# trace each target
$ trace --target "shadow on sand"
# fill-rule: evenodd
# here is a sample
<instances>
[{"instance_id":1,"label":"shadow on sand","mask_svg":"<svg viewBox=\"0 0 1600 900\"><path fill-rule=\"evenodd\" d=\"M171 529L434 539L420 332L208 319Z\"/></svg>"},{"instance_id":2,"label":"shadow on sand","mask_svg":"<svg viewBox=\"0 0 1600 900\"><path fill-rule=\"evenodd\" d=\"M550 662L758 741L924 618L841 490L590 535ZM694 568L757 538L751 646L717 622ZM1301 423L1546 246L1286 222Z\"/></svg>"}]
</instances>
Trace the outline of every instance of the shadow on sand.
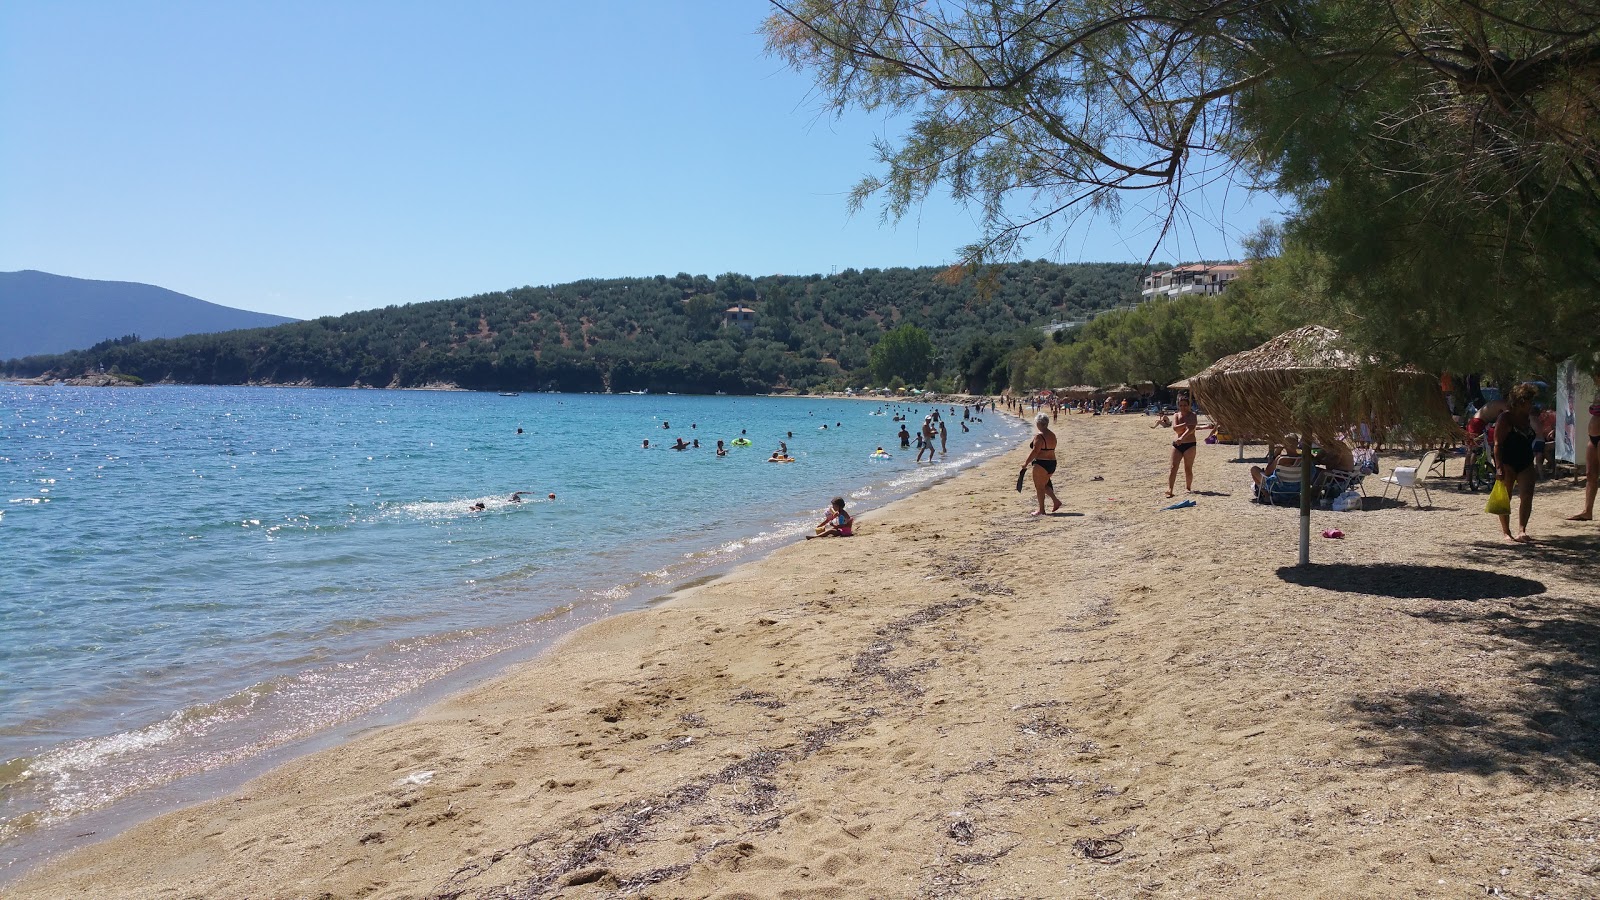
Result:
<instances>
[{"instance_id":1,"label":"shadow on sand","mask_svg":"<svg viewBox=\"0 0 1600 900\"><path fill-rule=\"evenodd\" d=\"M1595 603L1546 595L1535 600L1479 606L1454 606L1410 613L1416 617L1469 632L1510 647L1521 680L1514 692L1494 699L1447 689L1420 689L1397 694L1367 694L1351 699L1351 709L1367 725L1369 739L1383 747L1390 764L1417 765L1436 772L1509 773L1537 781L1572 783L1600 779L1600 612Z\"/></svg>"},{"instance_id":2,"label":"shadow on sand","mask_svg":"<svg viewBox=\"0 0 1600 900\"><path fill-rule=\"evenodd\" d=\"M1337 563L1282 567L1277 570L1278 577L1285 582L1347 593L1369 594L1400 599L1421 599L1445 601L1475 601L1527 597L1544 593L1546 588L1543 583L1523 577L1471 568L1390 563L1355 564Z\"/></svg>"},{"instance_id":3,"label":"shadow on sand","mask_svg":"<svg viewBox=\"0 0 1600 900\"><path fill-rule=\"evenodd\" d=\"M1534 561L1538 569L1562 570L1575 584L1592 584L1600 540L1586 536L1553 538L1526 548L1485 543L1466 552L1478 567L1399 564L1338 564L1281 568L1277 574L1286 582L1329 590L1424 602L1402 612L1463 635L1463 648L1493 651L1499 664L1513 667L1510 688L1479 692L1459 682L1400 691L1373 691L1352 696L1348 707L1366 745L1379 749L1386 765L1485 775L1505 773L1543 783L1600 782L1600 592L1580 591L1573 598L1549 593L1539 580L1485 569L1494 564L1490 550Z\"/></svg>"}]
</instances>

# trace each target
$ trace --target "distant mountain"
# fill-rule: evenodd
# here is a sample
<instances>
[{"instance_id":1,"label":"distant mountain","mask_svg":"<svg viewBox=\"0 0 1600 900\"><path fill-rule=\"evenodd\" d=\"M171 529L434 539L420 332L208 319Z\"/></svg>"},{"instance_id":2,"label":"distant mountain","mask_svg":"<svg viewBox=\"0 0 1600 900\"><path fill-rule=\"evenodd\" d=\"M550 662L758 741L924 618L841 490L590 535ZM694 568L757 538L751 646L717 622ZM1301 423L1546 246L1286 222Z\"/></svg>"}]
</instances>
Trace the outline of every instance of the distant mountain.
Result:
<instances>
[{"instance_id":1,"label":"distant mountain","mask_svg":"<svg viewBox=\"0 0 1600 900\"><path fill-rule=\"evenodd\" d=\"M135 334L145 339L270 326L296 321L291 318L225 307L159 287L139 283L89 280L27 270L0 273L0 360L86 348L104 340Z\"/></svg>"}]
</instances>

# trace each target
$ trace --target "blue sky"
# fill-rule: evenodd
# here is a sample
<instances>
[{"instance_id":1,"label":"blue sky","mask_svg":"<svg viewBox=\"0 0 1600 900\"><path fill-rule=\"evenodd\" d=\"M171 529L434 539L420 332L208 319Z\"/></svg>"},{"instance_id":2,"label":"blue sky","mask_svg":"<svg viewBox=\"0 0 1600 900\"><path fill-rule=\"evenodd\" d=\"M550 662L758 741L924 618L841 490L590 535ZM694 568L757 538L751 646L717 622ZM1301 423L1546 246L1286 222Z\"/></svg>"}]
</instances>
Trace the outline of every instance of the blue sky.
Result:
<instances>
[{"instance_id":1,"label":"blue sky","mask_svg":"<svg viewBox=\"0 0 1600 900\"><path fill-rule=\"evenodd\" d=\"M806 79L763 54L761 2L438 3L101 2L7 0L0 13L0 270L37 269L65 275L156 284L229 306L303 317L592 277L738 271L754 275L948 263L979 231L975 216L940 196L897 224L881 224L875 208L850 216L844 193L875 167L871 138L895 133L896 123L858 114L839 121L821 112ZM1271 198L1248 199L1238 188L1197 198L1204 214L1155 253L1158 260L1237 256L1238 238L1279 208ZM1061 261L1144 260L1153 248L1155 227L1135 212L1120 227L1103 220L1034 242L1027 255Z\"/></svg>"}]
</instances>

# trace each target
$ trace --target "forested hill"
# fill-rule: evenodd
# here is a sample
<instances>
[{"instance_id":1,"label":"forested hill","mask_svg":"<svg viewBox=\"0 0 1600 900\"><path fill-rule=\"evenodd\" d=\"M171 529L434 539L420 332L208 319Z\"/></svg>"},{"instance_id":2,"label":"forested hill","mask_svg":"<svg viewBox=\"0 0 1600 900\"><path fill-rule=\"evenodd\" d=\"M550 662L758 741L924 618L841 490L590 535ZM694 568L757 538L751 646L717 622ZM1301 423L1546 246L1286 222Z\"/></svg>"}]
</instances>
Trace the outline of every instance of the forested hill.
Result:
<instances>
[{"instance_id":1,"label":"forested hill","mask_svg":"<svg viewBox=\"0 0 1600 900\"><path fill-rule=\"evenodd\" d=\"M833 275L749 277L737 274L591 280L399 306L265 328L173 339L108 341L86 351L8 361L2 368L7 376L75 375L102 367L153 381L213 384L263 383L392 387L452 384L471 389L648 390L756 392L782 386L801 388L866 384L869 349L889 330L907 323L925 329L934 346L930 378L941 386L981 389L1004 382L1001 360L1017 343L1043 340L1038 325L1083 317L1136 300L1141 265L1024 262L997 268L950 283L935 267L849 270ZM751 333L725 321L725 310L738 304L755 310Z\"/></svg>"}]
</instances>

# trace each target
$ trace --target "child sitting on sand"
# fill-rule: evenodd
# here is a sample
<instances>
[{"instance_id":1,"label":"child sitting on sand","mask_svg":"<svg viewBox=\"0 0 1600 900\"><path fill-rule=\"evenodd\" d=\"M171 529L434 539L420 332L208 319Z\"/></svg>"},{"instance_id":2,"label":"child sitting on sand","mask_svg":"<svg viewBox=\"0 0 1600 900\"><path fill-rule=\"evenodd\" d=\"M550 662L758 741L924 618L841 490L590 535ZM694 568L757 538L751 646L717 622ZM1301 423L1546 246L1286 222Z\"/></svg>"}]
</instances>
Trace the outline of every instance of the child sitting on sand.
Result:
<instances>
[{"instance_id":1,"label":"child sitting on sand","mask_svg":"<svg viewBox=\"0 0 1600 900\"><path fill-rule=\"evenodd\" d=\"M817 537L848 537L853 535L853 518L845 509L845 500L840 497L834 497L823 521L816 526L814 535L806 536L807 540Z\"/></svg>"}]
</instances>

